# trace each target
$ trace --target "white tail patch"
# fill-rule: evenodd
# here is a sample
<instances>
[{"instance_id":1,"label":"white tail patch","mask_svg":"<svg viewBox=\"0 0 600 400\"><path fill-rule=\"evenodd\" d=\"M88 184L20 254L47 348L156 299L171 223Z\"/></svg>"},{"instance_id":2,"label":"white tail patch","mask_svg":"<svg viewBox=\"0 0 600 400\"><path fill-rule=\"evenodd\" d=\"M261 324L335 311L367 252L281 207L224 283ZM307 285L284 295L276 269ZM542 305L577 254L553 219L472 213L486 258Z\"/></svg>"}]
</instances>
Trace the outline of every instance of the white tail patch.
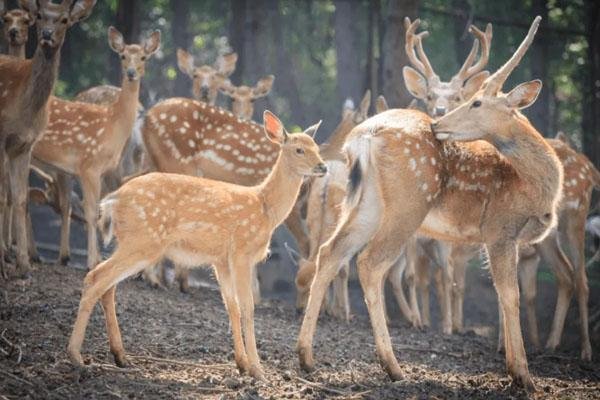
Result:
<instances>
[{"instance_id":1,"label":"white tail patch","mask_svg":"<svg viewBox=\"0 0 600 400\"><path fill-rule=\"evenodd\" d=\"M100 211L100 215L98 220L98 224L102 237L104 246L108 246L111 242L114 236L114 223L112 213L113 215L113 206L117 203L117 199L115 195L111 194L104 198L101 202L99 207Z\"/></svg>"}]
</instances>

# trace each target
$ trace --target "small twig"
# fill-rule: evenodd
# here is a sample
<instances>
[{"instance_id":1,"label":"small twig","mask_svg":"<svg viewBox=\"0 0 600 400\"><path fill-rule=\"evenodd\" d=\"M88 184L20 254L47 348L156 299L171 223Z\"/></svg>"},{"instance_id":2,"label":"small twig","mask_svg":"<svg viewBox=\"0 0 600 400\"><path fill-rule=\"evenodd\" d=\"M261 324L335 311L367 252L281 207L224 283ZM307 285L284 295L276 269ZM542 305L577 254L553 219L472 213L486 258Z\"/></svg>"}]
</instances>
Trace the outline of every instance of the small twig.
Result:
<instances>
[{"instance_id":1,"label":"small twig","mask_svg":"<svg viewBox=\"0 0 600 400\"><path fill-rule=\"evenodd\" d=\"M120 373L130 373L139 372L142 370L141 369L133 367L122 368L109 364L108 364L91 363L88 367L89 367L101 370Z\"/></svg>"},{"instance_id":2,"label":"small twig","mask_svg":"<svg viewBox=\"0 0 600 400\"><path fill-rule=\"evenodd\" d=\"M0 368L0 373L13 379L23 384L30 385L28 386L34 387L36 386L32 383L22 378L21 378L1 369Z\"/></svg>"},{"instance_id":3,"label":"small twig","mask_svg":"<svg viewBox=\"0 0 600 400\"><path fill-rule=\"evenodd\" d=\"M310 381L296 375L295 379L309 386L321 389L330 393L346 396L350 393L346 392L348 391L344 391L329 387L321 383L315 382Z\"/></svg>"},{"instance_id":4,"label":"small twig","mask_svg":"<svg viewBox=\"0 0 600 400\"><path fill-rule=\"evenodd\" d=\"M194 390L202 391L203 392L222 393L231 393L236 391L229 389L224 389L213 387L194 386Z\"/></svg>"},{"instance_id":5,"label":"small twig","mask_svg":"<svg viewBox=\"0 0 600 400\"><path fill-rule=\"evenodd\" d=\"M22 358L22 351L20 346L16 345L11 342L4 336L6 331L6 329L4 329L0 335L0 338L11 348L11 352L8 355L9 357L12 353L12 351L16 349L18 351L17 364L18 366L21 362Z\"/></svg>"},{"instance_id":6,"label":"small twig","mask_svg":"<svg viewBox=\"0 0 600 400\"><path fill-rule=\"evenodd\" d=\"M535 359L553 359L564 360L568 360L572 361L574 359L571 357L567 356L563 356L555 354L540 354L542 355L538 355Z\"/></svg>"},{"instance_id":7,"label":"small twig","mask_svg":"<svg viewBox=\"0 0 600 400\"><path fill-rule=\"evenodd\" d=\"M600 386L590 386L592 387L586 386L572 386L570 387L562 388L556 391L555 395L568 391L585 391L592 390L596 391L596 390L600 391Z\"/></svg>"},{"instance_id":8,"label":"small twig","mask_svg":"<svg viewBox=\"0 0 600 400\"><path fill-rule=\"evenodd\" d=\"M201 368L231 369L233 364L203 364L197 363L190 361L185 361L169 359L162 358L150 356L130 356L130 358L141 360L159 362L172 364L177 365L189 366Z\"/></svg>"}]
</instances>

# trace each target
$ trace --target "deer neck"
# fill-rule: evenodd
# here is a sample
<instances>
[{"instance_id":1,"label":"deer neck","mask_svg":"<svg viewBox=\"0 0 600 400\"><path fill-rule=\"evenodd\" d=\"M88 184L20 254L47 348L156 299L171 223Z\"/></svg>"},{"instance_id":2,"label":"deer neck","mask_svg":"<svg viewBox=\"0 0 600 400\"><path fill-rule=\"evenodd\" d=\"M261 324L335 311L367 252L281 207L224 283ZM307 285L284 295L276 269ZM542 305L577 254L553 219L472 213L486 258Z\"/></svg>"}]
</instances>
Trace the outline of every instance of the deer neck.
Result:
<instances>
[{"instance_id":1,"label":"deer neck","mask_svg":"<svg viewBox=\"0 0 600 400\"><path fill-rule=\"evenodd\" d=\"M31 61L31 74L24 92L23 105L21 109L21 113L23 120L30 121L35 119L39 112L47 106L48 100L53 91L58 72L60 56L60 50L56 50L51 54L46 53L42 48L38 47Z\"/></svg>"},{"instance_id":2,"label":"deer neck","mask_svg":"<svg viewBox=\"0 0 600 400\"><path fill-rule=\"evenodd\" d=\"M321 154L324 159L328 159L337 158L341 155L341 151L347 137L354 127L353 119L352 116L348 116L342 119L342 120L335 129L326 143L321 146Z\"/></svg>"},{"instance_id":3,"label":"deer neck","mask_svg":"<svg viewBox=\"0 0 600 400\"><path fill-rule=\"evenodd\" d=\"M115 126L115 135L113 139L117 142L115 145L119 151L124 147L131 134L137 115L140 86L140 79L131 82L126 76L122 79L121 89L117 98L112 107L112 119L111 123Z\"/></svg>"},{"instance_id":4,"label":"deer neck","mask_svg":"<svg viewBox=\"0 0 600 400\"><path fill-rule=\"evenodd\" d=\"M8 55L19 59L25 59L26 57L25 49L25 45L10 45L8 49Z\"/></svg>"},{"instance_id":5,"label":"deer neck","mask_svg":"<svg viewBox=\"0 0 600 400\"><path fill-rule=\"evenodd\" d=\"M542 199L554 199L559 191L562 184L562 166L552 148L529 122L525 117L518 115L517 120L513 119L508 128L510 139L492 137L490 141L503 156L508 160L518 176L520 181L528 186L532 194Z\"/></svg>"},{"instance_id":6,"label":"deer neck","mask_svg":"<svg viewBox=\"0 0 600 400\"><path fill-rule=\"evenodd\" d=\"M282 223L291 211L295 203L299 193L303 179L303 176L294 172L290 168L291 160L288 160L290 156L281 151L275 164L269 175L262 183L255 187L259 195L263 202L263 209L268 218L270 225L273 229Z\"/></svg>"}]
</instances>

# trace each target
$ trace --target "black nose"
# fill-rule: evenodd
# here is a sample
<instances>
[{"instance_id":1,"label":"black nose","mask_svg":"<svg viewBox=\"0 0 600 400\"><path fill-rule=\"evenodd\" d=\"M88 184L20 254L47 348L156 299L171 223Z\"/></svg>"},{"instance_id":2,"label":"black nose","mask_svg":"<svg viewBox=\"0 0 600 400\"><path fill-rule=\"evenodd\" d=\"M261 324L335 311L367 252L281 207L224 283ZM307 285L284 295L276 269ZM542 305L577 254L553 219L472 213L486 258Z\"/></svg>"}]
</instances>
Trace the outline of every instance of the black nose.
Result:
<instances>
[{"instance_id":1,"label":"black nose","mask_svg":"<svg viewBox=\"0 0 600 400\"><path fill-rule=\"evenodd\" d=\"M135 70L130 68L131 69L127 69L127 77L130 79L134 79L136 76L136 72Z\"/></svg>"},{"instance_id":2,"label":"black nose","mask_svg":"<svg viewBox=\"0 0 600 400\"><path fill-rule=\"evenodd\" d=\"M326 174L328 170L327 165L323 163L319 163L315 168L315 172L319 173Z\"/></svg>"},{"instance_id":3,"label":"black nose","mask_svg":"<svg viewBox=\"0 0 600 400\"><path fill-rule=\"evenodd\" d=\"M438 126L438 123L437 122L433 122L432 124L431 122L431 126L430 124L432 130L435 131Z\"/></svg>"},{"instance_id":4,"label":"black nose","mask_svg":"<svg viewBox=\"0 0 600 400\"><path fill-rule=\"evenodd\" d=\"M51 40L52 38L53 31L49 29L43 29L41 33L42 37L42 39L47 40Z\"/></svg>"},{"instance_id":5,"label":"black nose","mask_svg":"<svg viewBox=\"0 0 600 400\"><path fill-rule=\"evenodd\" d=\"M18 33L18 30L15 28L11 28L9 31L9 35L11 39L15 39Z\"/></svg>"},{"instance_id":6,"label":"black nose","mask_svg":"<svg viewBox=\"0 0 600 400\"><path fill-rule=\"evenodd\" d=\"M445 115L446 111L446 107L436 107L435 110L435 115L437 116L441 116Z\"/></svg>"},{"instance_id":7,"label":"black nose","mask_svg":"<svg viewBox=\"0 0 600 400\"><path fill-rule=\"evenodd\" d=\"M209 89L207 86L202 86L200 91L203 98L207 98L208 97Z\"/></svg>"}]
</instances>

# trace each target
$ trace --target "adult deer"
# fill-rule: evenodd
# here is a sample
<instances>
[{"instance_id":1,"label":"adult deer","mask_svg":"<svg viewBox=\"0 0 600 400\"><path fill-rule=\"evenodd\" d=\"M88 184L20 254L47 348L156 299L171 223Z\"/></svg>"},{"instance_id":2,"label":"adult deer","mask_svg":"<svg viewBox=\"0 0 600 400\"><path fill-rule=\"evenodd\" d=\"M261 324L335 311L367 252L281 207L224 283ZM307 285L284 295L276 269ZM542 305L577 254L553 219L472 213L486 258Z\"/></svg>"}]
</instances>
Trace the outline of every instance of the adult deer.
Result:
<instances>
[{"instance_id":1,"label":"adult deer","mask_svg":"<svg viewBox=\"0 0 600 400\"><path fill-rule=\"evenodd\" d=\"M272 88L273 82L275 78L272 74L259 80L256 85L252 87L244 85L234 86L229 80L225 80L219 87L219 91L232 98L232 110L233 114L242 119L252 119L254 111L254 101L259 99L268 95Z\"/></svg>"},{"instance_id":2,"label":"adult deer","mask_svg":"<svg viewBox=\"0 0 600 400\"><path fill-rule=\"evenodd\" d=\"M113 232L119 244L114 254L86 275L78 314L68 346L69 357L76 365L84 365L80 352L88 320L96 302L101 299L106 319L111 351L118 366L127 365L115 311L115 288L120 281L137 273L167 256L188 267L209 264L214 267L229 317L234 340L235 359L239 370L257 378L263 377L255 342L253 314L254 310L251 275L255 265L266 257L271 237L275 228L284 221L295 201L305 176L324 175L327 171L312 137L318 128L317 124L298 134L288 134L280 121L271 113L265 110L264 123L266 135L280 150L277 160L266 179L259 185L248 187L196 177L174 174L154 173L133 179L102 201L101 225L105 232L105 240L109 240Z\"/></svg>"},{"instance_id":3,"label":"adult deer","mask_svg":"<svg viewBox=\"0 0 600 400\"><path fill-rule=\"evenodd\" d=\"M29 166L32 146L45 129L48 116L48 101L53 89L57 75L61 49L67 29L89 15L96 0L64 1L57 5L47 0L37 1L30 1L26 4L21 3L27 10L31 18L36 20L37 32L39 40L35 54L31 60L22 60L12 57L0 56L0 134L0 221L4 221L4 214L8 211L6 201L7 183L10 179L11 204L14 208L17 247L16 262L16 273L20 276L28 276L30 265L27 249L26 208ZM0 248L0 274L7 276L4 258L4 244Z\"/></svg>"},{"instance_id":4,"label":"adult deer","mask_svg":"<svg viewBox=\"0 0 600 400\"><path fill-rule=\"evenodd\" d=\"M19 0L20 8L6 11L4 1L0 1L0 18L3 24L3 32L8 44L8 55L21 59L25 59L25 48L29 35L29 27L35 23L36 19L31 17L28 11L28 0Z\"/></svg>"},{"instance_id":5,"label":"adult deer","mask_svg":"<svg viewBox=\"0 0 600 400\"><path fill-rule=\"evenodd\" d=\"M358 251L357 263L359 276L373 328L377 352L381 363L392 379L401 379L401 371L393 352L384 314L382 295L383 278L400 253L406 241L417 231L434 238L484 244L490 260L492 275L505 317L506 363L509 374L528 390L536 389L529 373L520 327L517 275L518 245L542 240L555 224L562 182L562 168L553 150L518 110L532 104L542 86L539 80L519 85L505 96L500 91L507 78L521 60L532 41L541 19L536 17L525 39L510 59L488 79L471 100L435 122L422 112L408 110L390 110L372 118L355 128L348 138L346 148L351 167L349 191L341 219L333 236L321 247L317 260L317 274L314 279L297 346L301 366L308 371L313 368L312 342L320 306L327 288L341 264ZM485 175L471 178L472 170Z\"/></svg>"},{"instance_id":6,"label":"adult deer","mask_svg":"<svg viewBox=\"0 0 600 400\"><path fill-rule=\"evenodd\" d=\"M556 275L559 293L551 332L546 347L554 350L559 344L572 292L576 291L580 311L582 346L581 356L585 360L591 359L591 348L588 330L588 288L583 249L584 242L585 220L589 210L591 192L599 180L600 175L592 163L582 154L564 144L569 142L563 134L554 139L546 139L556 153L564 169L563 197L559 210L558 239L554 232L534 248L523 249L520 259L519 274L527 310L528 330L533 345L539 349L539 338L535 308L537 267L541 256L547 261ZM427 32L415 33L420 21L411 22L407 18L405 22L406 30L407 53L415 69L425 65L430 66L421 72L434 78L415 78L418 73L406 66L404 75L406 85L414 96L424 101L429 112L435 114L439 104L443 104L447 112L468 100L481 81L478 76L487 75L486 71L473 70L477 74L460 85L461 71L448 83L440 83L422 47L422 38L427 36ZM447 260L453 273L454 282L445 274L441 285L447 291L449 286L453 287L452 306L452 327L458 331L463 331L463 309L466 263L478 253L478 246L453 245L448 251L450 255ZM482 41L482 62L477 62L478 68L484 68L488 58L492 33L490 24L484 35L472 25L471 30L477 37L467 61L474 61L477 40ZM423 307L423 319L427 324L428 314L426 302L429 295L427 290L428 278L421 275L420 284ZM417 264L426 268L416 268L422 273L428 270L427 259L422 259ZM449 246L436 241L430 253ZM441 308L450 312L446 301L442 301ZM467 72L473 67L466 64L460 69ZM499 348L504 340L499 337ZM420 54L417 59L414 48Z\"/></svg>"},{"instance_id":7,"label":"adult deer","mask_svg":"<svg viewBox=\"0 0 600 400\"><path fill-rule=\"evenodd\" d=\"M193 56L184 50L178 48L177 53L178 68L193 80L193 93L195 98L211 105L215 104L220 87L226 82L228 77L234 72L238 57L237 53L231 53L219 56L213 66L205 65L198 67L194 66L194 60Z\"/></svg>"},{"instance_id":8,"label":"adult deer","mask_svg":"<svg viewBox=\"0 0 600 400\"><path fill-rule=\"evenodd\" d=\"M141 45L135 44L126 45L121 34L114 28L110 26L108 33L110 47L121 57L122 85L117 101L106 106L64 100L53 98L50 105L51 112L47 129L34 148L33 155L39 161L79 178L82 186L84 212L87 226L88 250L87 267L91 268L97 264L99 257L96 229L97 210L101 187L101 178L106 172L114 169L118 166L123 149L131 134L137 115L140 84L145 71L145 63L160 47L160 31L154 31ZM63 210L63 217L61 235L61 244L68 243L69 214Z\"/></svg>"}]
</instances>

